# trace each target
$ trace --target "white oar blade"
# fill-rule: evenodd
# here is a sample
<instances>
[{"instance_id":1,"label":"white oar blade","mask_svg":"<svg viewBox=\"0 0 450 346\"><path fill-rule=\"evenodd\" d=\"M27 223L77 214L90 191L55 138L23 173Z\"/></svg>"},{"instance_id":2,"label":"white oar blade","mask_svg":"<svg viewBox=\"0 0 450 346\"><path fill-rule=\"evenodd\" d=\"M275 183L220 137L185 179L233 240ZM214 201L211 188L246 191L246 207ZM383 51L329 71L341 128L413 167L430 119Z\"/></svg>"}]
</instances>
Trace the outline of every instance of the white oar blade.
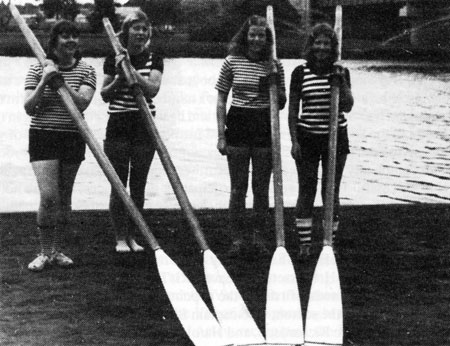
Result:
<instances>
[{"instance_id":1,"label":"white oar blade","mask_svg":"<svg viewBox=\"0 0 450 346\"><path fill-rule=\"evenodd\" d=\"M273 256L269 272L267 291L266 314L266 341L270 344L291 344L300 345L304 343L303 322L300 298L296 275L290 256L284 247L278 246Z\"/></svg>"},{"instance_id":2,"label":"white oar blade","mask_svg":"<svg viewBox=\"0 0 450 346\"><path fill-rule=\"evenodd\" d=\"M230 344L224 338L222 329L216 319L191 283L177 265L167 256L163 250L159 249L155 252L157 265L162 282L171 303L181 323L187 334L195 346L221 346Z\"/></svg>"},{"instance_id":3,"label":"white oar blade","mask_svg":"<svg viewBox=\"0 0 450 346\"><path fill-rule=\"evenodd\" d=\"M324 246L320 256L314 273L306 316L305 335L305 345L315 346L320 345L335 346L343 344L343 316L341 292L337 266L334 254L331 246Z\"/></svg>"},{"instance_id":4,"label":"white oar blade","mask_svg":"<svg viewBox=\"0 0 450 346\"><path fill-rule=\"evenodd\" d=\"M221 263L214 254L209 250L204 251L204 264L205 276L209 292L216 315L227 339L237 345L260 344L265 343L265 339L256 324L235 285L231 278Z\"/></svg>"}]
</instances>

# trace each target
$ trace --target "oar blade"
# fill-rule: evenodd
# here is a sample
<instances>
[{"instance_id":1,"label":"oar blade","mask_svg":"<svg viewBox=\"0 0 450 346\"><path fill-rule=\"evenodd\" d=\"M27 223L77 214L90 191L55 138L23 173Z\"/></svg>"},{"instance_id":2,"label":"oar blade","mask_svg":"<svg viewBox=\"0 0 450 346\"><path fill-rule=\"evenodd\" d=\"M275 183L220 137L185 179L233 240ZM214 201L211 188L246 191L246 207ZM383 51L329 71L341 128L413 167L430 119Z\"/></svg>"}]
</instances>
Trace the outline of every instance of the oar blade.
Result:
<instances>
[{"instance_id":1,"label":"oar blade","mask_svg":"<svg viewBox=\"0 0 450 346\"><path fill-rule=\"evenodd\" d=\"M196 290L188 279L176 264L167 256L163 250L159 249L155 253L158 270L166 292L180 322L191 340L195 346L222 346L230 344L225 340L221 327L218 322Z\"/></svg>"},{"instance_id":2,"label":"oar blade","mask_svg":"<svg viewBox=\"0 0 450 346\"><path fill-rule=\"evenodd\" d=\"M305 345L320 345L335 346L343 344L343 316L341 291L337 266L334 254L331 246L324 246L314 273L306 316L305 335Z\"/></svg>"},{"instance_id":3,"label":"oar blade","mask_svg":"<svg viewBox=\"0 0 450 346\"><path fill-rule=\"evenodd\" d=\"M256 324L235 285L233 281L221 263L211 250L206 250L204 253L204 263L205 277L212 302L218 319L227 338L237 345L260 344L265 343L265 339Z\"/></svg>"},{"instance_id":4,"label":"oar blade","mask_svg":"<svg viewBox=\"0 0 450 346\"><path fill-rule=\"evenodd\" d=\"M269 272L267 291L266 314L266 341L270 344L291 344L300 345L304 344L303 322L300 298L296 275L293 264L289 255L284 247L278 246L273 256Z\"/></svg>"}]
</instances>

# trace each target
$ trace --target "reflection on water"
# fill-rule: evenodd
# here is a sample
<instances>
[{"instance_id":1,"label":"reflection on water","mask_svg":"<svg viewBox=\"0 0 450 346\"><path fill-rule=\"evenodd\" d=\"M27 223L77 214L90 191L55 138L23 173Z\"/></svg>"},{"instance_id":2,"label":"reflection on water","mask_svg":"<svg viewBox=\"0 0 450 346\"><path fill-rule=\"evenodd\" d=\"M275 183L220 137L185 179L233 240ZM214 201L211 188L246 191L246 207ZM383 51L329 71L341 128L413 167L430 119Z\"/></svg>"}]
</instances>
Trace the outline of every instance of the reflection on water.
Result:
<instances>
[{"instance_id":1,"label":"reflection on water","mask_svg":"<svg viewBox=\"0 0 450 346\"><path fill-rule=\"evenodd\" d=\"M450 67L422 64L394 64L372 61L344 61L351 73L355 104L353 111L348 115L351 150L341 189L342 204L415 203L450 203L449 181L450 151L448 131L450 118L449 106L450 92ZM229 184L226 160L216 151L215 83L222 60L208 59L167 59L161 92L155 100L158 110L156 122L192 203L195 208L227 208L229 194ZM9 83L0 84L0 100L3 125L0 132L0 212L35 210L38 203L38 193L36 183L28 161L27 146L28 119L22 108L24 75L33 59L0 57L0 79ZM73 209L106 209L108 204L109 184L89 152L77 178L73 198ZM159 159L155 159L150 173L146 196L146 208L179 208ZM290 141L287 125L287 109L280 113L285 206L295 206L297 190L297 181L294 163L290 156ZM86 118L98 141L103 141L107 118L106 109L97 92L91 105L86 112ZM87 59L97 70L99 87L102 81L102 59ZM292 71L298 62L294 60L283 60L288 82ZM249 192L248 206L251 206L251 190ZM322 204L318 195L316 205Z\"/></svg>"}]
</instances>

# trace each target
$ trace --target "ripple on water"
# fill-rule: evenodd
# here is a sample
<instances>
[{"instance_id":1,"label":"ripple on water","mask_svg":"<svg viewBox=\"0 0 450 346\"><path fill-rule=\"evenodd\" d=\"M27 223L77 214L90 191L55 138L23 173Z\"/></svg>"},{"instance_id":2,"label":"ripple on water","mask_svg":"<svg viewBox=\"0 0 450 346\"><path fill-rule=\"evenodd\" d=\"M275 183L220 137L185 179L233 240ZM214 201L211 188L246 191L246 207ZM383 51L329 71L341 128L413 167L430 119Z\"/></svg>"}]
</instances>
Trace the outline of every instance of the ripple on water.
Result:
<instances>
[{"instance_id":1,"label":"ripple on water","mask_svg":"<svg viewBox=\"0 0 450 346\"><path fill-rule=\"evenodd\" d=\"M342 204L417 203L450 203L450 178L449 171L450 149L448 132L450 117L448 110L450 71L450 65L414 64L371 61L343 61L344 65L350 68L355 105L348 117L351 150L344 175L341 190ZM157 110L156 123L194 208L227 208L229 196L229 180L226 158L220 155L215 148L217 134L215 112L216 92L214 87L222 59L167 59L161 91L155 99ZM0 211L36 210L38 202L38 192L34 176L28 161L27 146L28 117L24 113L22 103L25 72L34 59L1 57L0 76L9 82L0 84L0 99L2 106L2 127L0 133ZM73 209L107 209L110 186L89 151L78 175L73 196ZM175 208L179 207L159 159L155 158L149 175L146 193L146 208ZM287 107L280 114L284 193L285 205L290 208L295 205L298 190L295 164L290 155L290 140L287 123ZM97 92L92 103L86 112L86 118L99 142L103 141L107 120L106 107ZM288 86L291 72L298 64L298 60L283 60ZM99 86L102 80L102 59L87 59L97 70ZM252 205L251 189L249 189L247 207ZM319 194L315 204L322 204Z\"/></svg>"}]
</instances>

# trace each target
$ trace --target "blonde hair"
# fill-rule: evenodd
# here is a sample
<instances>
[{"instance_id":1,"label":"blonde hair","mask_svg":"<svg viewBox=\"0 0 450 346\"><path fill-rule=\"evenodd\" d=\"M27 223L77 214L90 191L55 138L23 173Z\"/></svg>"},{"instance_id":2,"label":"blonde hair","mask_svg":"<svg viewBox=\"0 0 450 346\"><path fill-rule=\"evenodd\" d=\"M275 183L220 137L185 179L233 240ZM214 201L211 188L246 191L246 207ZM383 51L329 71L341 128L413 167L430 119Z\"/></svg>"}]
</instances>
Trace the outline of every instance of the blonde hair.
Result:
<instances>
[{"instance_id":1,"label":"blonde hair","mask_svg":"<svg viewBox=\"0 0 450 346\"><path fill-rule=\"evenodd\" d=\"M139 22L144 22L149 29L149 41L151 36L151 24L146 14L141 10L139 9L127 15L122 23L121 30L118 34L118 37L124 47L126 47L128 43L129 32L130 28L134 23ZM148 47L149 43L148 41L145 47Z\"/></svg>"}]
</instances>

